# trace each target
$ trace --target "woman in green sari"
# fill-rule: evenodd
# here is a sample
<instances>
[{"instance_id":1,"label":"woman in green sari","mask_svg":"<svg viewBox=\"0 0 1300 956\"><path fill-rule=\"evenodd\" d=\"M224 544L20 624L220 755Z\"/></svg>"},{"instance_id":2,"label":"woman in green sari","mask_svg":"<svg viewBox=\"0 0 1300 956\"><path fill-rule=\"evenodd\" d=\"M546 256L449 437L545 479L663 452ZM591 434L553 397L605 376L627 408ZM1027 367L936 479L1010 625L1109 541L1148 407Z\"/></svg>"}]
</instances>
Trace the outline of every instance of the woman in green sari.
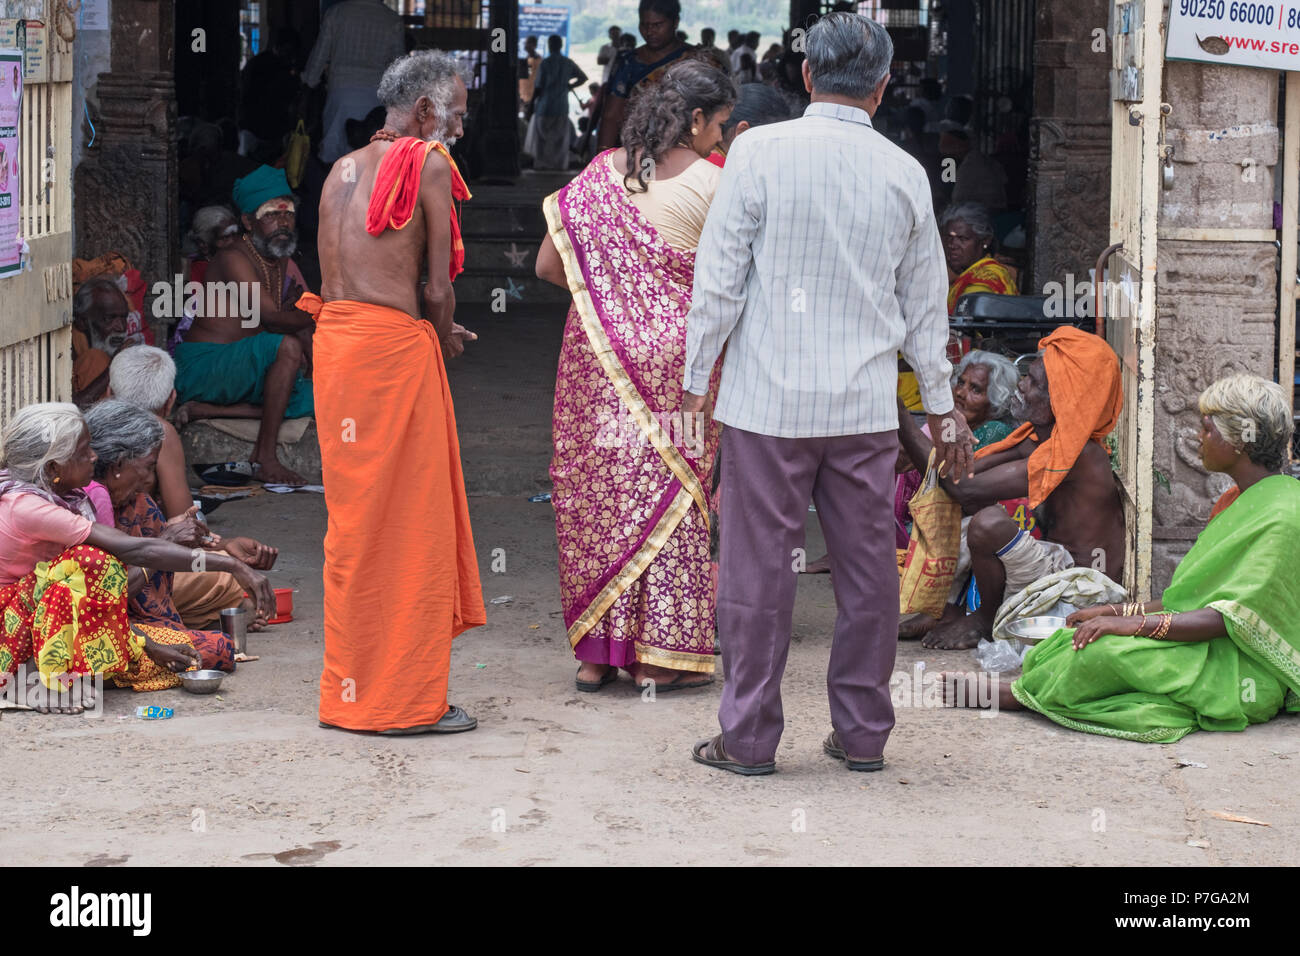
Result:
<instances>
[{"instance_id":1,"label":"woman in green sari","mask_svg":"<svg viewBox=\"0 0 1300 956\"><path fill-rule=\"evenodd\" d=\"M1202 461L1207 470L1229 474L1236 482L1237 497L1213 518L1181 562L1161 599L1143 604L1094 606L1071 614L1066 626L1029 651L1020 678L999 693L1001 707L1032 709L1071 729L1140 742L1173 743L1194 730L1239 731L1285 711L1300 713L1300 577L1295 574L1296 541L1300 539L1300 482L1283 473L1288 461L1293 424L1283 388L1256 376L1234 375L1215 382L1200 396Z\"/></svg>"}]
</instances>

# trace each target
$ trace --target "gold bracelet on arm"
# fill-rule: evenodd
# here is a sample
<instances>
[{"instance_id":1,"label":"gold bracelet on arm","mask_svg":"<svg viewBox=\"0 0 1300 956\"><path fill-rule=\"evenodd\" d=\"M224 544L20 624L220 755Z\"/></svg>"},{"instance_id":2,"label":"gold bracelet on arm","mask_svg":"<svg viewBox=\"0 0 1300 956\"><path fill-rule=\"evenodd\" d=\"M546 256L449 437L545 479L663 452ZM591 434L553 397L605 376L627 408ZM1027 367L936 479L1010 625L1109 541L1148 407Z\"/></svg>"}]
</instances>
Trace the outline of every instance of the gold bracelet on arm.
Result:
<instances>
[{"instance_id":1,"label":"gold bracelet on arm","mask_svg":"<svg viewBox=\"0 0 1300 956\"><path fill-rule=\"evenodd\" d=\"M1156 631L1152 636L1156 639L1161 640L1165 640L1170 631L1174 616L1173 612L1161 615L1161 621Z\"/></svg>"}]
</instances>

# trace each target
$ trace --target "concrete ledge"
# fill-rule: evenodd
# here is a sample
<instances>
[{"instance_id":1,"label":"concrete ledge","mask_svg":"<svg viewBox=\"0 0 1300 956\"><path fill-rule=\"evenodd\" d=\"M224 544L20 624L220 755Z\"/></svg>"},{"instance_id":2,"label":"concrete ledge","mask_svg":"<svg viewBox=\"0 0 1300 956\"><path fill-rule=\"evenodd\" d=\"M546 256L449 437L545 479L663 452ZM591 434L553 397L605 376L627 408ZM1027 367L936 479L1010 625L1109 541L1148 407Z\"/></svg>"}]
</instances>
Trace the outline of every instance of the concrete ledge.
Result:
<instances>
[{"instance_id":1,"label":"concrete ledge","mask_svg":"<svg viewBox=\"0 0 1300 956\"><path fill-rule=\"evenodd\" d=\"M200 420L187 425L180 433L188 465L220 463L249 460L253 450L253 445L226 434L210 426L206 421ZM312 421L302 439L294 445L279 445L279 456L282 463L314 484L321 483L321 461L316 422ZM188 476L192 484L198 484L197 477L191 468Z\"/></svg>"}]
</instances>

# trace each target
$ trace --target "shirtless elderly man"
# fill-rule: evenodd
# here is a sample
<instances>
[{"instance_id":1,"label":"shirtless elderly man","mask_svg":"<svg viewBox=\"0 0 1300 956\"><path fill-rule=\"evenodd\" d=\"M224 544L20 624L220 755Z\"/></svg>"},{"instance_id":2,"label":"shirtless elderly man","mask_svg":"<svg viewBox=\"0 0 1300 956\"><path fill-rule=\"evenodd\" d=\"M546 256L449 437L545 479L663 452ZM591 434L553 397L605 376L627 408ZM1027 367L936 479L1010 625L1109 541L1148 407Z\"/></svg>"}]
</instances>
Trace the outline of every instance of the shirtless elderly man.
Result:
<instances>
[{"instance_id":1,"label":"shirtless elderly man","mask_svg":"<svg viewBox=\"0 0 1300 956\"><path fill-rule=\"evenodd\" d=\"M377 96L386 109L385 123L368 145L337 160L324 186L320 206L319 251L322 274L321 296L304 295L299 304L316 314L315 381L328 525L325 541L324 665L320 683L320 723L328 727L393 734L462 732L474 729L476 720L446 701L452 639L467 628L486 623L444 359L457 356L474 336L452 320L456 301L451 283L463 267L464 250L453 200L470 196L446 147L461 135L468 94L452 57L437 51L421 51L396 59L384 73Z\"/></svg>"},{"instance_id":2,"label":"shirtless elderly man","mask_svg":"<svg viewBox=\"0 0 1300 956\"><path fill-rule=\"evenodd\" d=\"M1125 529L1121 494L1102 440L1115 427L1122 403L1119 362L1109 346L1101 337L1063 326L1041 340L1042 355L1021 379L1010 412L1023 423L1005 439L976 452L975 476L955 484L944 476L939 482L972 518L967 534L975 580L981 596L981 607L969 615L935 627L921 642L927 648L958 649L972 647L991 634L994 618L1003 600L1043 576L1075 566L1096 568L1117 582L1122 577L1125 546ZM931 445L909 416L900 413L900 439L912 461L927 462ZM998 501L1027 497L1044 536L1040 542L1020 528Z\"/></svg>"},{"instance_id":3,"label":"shirtless elderly man","mask_svg":"<svg viewBox=\"0 0 1300 956\"><path fill-rule=\"evenodd\" d=\"M203 314L197 318L174 354L177 366L178 426L192 419L209 417L256 418L261 422L252 458L256 480L301 486L305 480L279 462L276 447L282 420L314 414L312 387L301 372L310 364L311 318L293 305L304 288L303 277L291 257L296 250L296 209L284 171L264 165L236 182L233 196L247 231L236 242L218 252L206 270ZM240 290L236 295L210 294L232 282ZM236 314L246 306L251 315Z\"/></svg>"}]
</instances>

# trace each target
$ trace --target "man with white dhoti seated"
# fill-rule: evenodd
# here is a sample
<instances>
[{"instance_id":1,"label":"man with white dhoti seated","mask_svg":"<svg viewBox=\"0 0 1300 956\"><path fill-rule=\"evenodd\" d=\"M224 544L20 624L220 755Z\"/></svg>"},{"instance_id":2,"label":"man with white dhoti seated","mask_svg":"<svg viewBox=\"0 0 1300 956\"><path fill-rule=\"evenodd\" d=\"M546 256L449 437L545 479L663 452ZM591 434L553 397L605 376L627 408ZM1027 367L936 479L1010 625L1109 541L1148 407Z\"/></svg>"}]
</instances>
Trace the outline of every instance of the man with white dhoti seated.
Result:
<instances>
[{"instance_id":1,"label":"man with white dhoti seated","mask_svg":"<svg viewBox=\"0 0 1300 956\"><path fill-rule=\"evenodd\" d=\"M315 387L328 524L324 566L325 655L320 687L320 720L323 726L393 734L461 732L474 729L477 721L446 701L452 638L486 621L463 481L454 413L443 360L460 354L474 335L452 321L455 304L452 280L463 267L464 251L452 200L470 196L446 148L461 134L468 93L451 57L439 51L420 51L395 61L383 75L377 95L387 110L385 124L365 147L334 166L321 195L319 240L323 294L303 296L301 306L315 315Z\"/></svg>"}]
</instances>

